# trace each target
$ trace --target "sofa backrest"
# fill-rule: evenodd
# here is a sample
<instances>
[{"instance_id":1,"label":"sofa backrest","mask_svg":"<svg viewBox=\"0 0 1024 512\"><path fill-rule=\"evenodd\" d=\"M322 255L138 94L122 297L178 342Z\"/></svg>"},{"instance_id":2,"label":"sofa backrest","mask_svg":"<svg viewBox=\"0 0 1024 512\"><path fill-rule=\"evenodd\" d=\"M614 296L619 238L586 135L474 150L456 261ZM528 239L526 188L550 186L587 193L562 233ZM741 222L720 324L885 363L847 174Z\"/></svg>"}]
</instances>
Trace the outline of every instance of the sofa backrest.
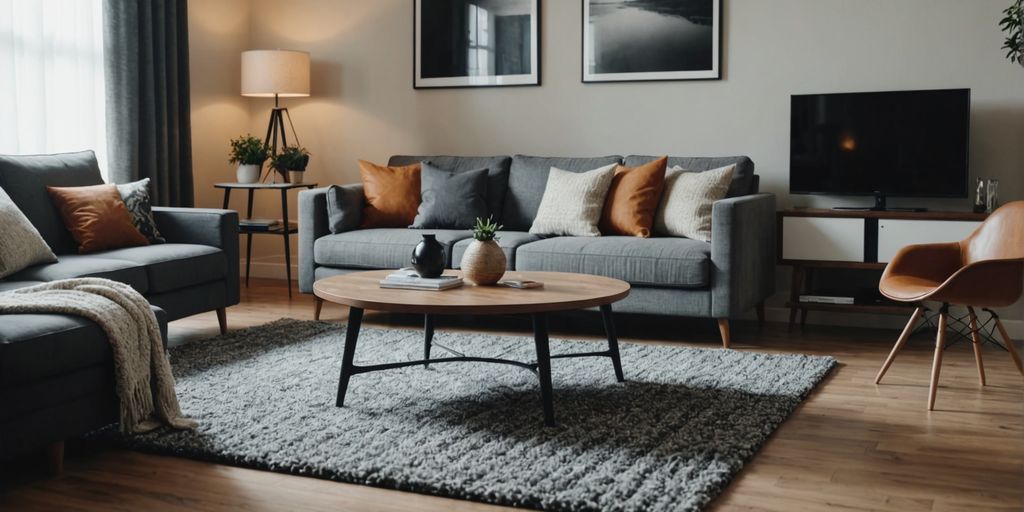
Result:
<instances>
[{"instance_id":1,"label":"sofa backrest","mask_svg":"<svg viewBox=\"0 0 1024 512\"><path fill-rule=\"evenodd\" d=\"M728 192L727 197L741 196L757 192L758 185L757 178L754 174L754 163L749 157L743 156L711 157L675 157L669 156L667 164L669 168L677 165L689 171L705 171L736 164L736 169ZM630 155L624 159L624 165L628 167L634 167L658 158L658 156Z\"/></svg>"},{"instance_id":2,"label":"sofa backrest","mask_svg":"<svg viewBox=\"0 0 1024 512\"><path fill-rule=\"evenodd\" d=\"M402 166L427 161L439 168L459 172L485 168L489 169L488 176L486 198L488 210L495 219L500 222L508 184L511 156L470 157L439 155L432 156L394 155L388 161L388 166Z\"/></svg>"},{"instance_id":3,"label":"sofa backrest","mask_svg":"<svg viewBox=\"0 0 1024 512\"><path fill-rule=\"evenodd\" d=\"M47 186L67 187L97 185L103 183L95 155L91 150L82 152L47 155L0 155L0 186L37 229L50 247L57 255L77 252L77 245L65 226L46 189Z\"/></svg>"},{"instance_id":4,"label":"sofa backrest","mask_svg":"<svg viewBox=\"0 0 1024 512\"><path fill-rule=\"evenodd\" d=\"M546 157L513 155L509 177L509 186L505 201L504 210L501 221L507 231L528 231L535 218L546 187L550 168L554 167L573 172L584 172L608 165L622 162L622 156L589 157L585 158L573 157Z\"/></svg>"}]
</instances>

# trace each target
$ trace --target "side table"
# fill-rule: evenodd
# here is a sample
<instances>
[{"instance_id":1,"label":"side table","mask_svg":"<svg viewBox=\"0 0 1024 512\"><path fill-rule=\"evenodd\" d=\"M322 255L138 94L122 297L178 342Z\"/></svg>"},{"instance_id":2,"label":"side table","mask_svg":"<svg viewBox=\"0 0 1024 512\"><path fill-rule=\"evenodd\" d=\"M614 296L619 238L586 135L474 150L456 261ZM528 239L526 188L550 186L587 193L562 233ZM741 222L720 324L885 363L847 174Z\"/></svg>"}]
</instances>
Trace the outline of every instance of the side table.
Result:
<instances>
[{"instance_id":1,"label":"side table","mask_svg":"<svg viewBox=\"0 0 1024 512\"><path fill-rule=\"evenodd\" d=\"M282 211L282 227L268 230L262 230L240 225L240 233L244 233L247 237L246 250L246 265L245 280L247 288L249 284L252 241L253 234L263 234L278 235L283 237L289 299L292 297L290 251L290 235L298 232L297 224L292 222L288 221L288 191L294 189L312 189L317 187L318 183L303 183L299 184L289 183L216 183L213 187L224 190L223 209L229 209L231 191L235 189L246 190L248 197L246 218L252 218L253 210L254 194L256 190L268 190L279 191Z\"/></svg>"}]
</instances>

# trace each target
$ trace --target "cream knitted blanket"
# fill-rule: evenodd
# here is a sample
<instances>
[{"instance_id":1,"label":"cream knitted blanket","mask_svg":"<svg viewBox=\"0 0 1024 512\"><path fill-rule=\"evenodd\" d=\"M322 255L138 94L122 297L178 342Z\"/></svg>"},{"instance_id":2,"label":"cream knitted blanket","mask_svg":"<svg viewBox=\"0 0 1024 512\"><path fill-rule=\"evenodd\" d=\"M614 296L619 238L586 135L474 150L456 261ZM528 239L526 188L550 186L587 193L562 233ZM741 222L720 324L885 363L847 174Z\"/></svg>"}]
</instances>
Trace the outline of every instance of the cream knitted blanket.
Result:
<instances>
[{"instance_id":1,"label":"cream knitted blanket","mask_svg":"<svg viewBox=\"0 0 1024 512\"><path fill-rule=\"evenodd\" d=\"M0 314L33 313L56 313L83 317L98 324L106 334L113 352L116 388L120 403L120 425L123 433L139 433L152 430L163 424L180 429L194 428L197 423L182 414L175 392L175 384L168 359L162 345L159 324L146 299L127 284L99 278L79 278L56 281L0 293Z\"/></svg>"}]
</instances>

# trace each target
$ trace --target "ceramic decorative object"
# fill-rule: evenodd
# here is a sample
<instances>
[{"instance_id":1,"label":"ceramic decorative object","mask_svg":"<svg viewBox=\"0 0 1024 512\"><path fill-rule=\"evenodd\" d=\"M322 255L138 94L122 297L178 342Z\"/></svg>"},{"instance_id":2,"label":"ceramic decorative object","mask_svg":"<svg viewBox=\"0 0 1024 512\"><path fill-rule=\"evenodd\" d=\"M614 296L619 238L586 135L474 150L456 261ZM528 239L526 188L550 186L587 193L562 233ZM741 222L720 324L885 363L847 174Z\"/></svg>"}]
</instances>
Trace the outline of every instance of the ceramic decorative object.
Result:
<instances>
[{"instance_id":1,"label":"ceramic decorative object","mask_svg":"<svg viewBox=\"0 0 1024 512\"><path fill-rule=\"evenodd\" d=\"M445 252L444 248L436 239L436 235L432 234L424 234L421 242L414 248L411 258L411 264L420 276L426 278L436 278L442 275L445 265Z\"/></svg>"},{"instance_id":2,"label":"ceramic decorative object","mask_svg":"<svg viewBox=\"0 0 1024 512\"><path fill-rule=\"evenodd\" d=\"M996 210L999 205L999 180L995 179L990 179L987 181L986 200L986 212L990 213Z\"/></svg>"},{"instance_id":3,"label":"ceramic decorative object","mask_svg":"<svg viewBox=\"0 0 1024 512\"><path fill-rule=\"evenodd\" d=\"M480 286L490 286L496 284L502 277L506 270L507 258L496 241L492 239L486 241L474 240L465 251L460 264L464 279L473 284Z\"/></svg>"},{"instance_id":4,"label":"ceramic decorative object","mask_svg":"<svg viewBox=\"0 0 1024 512\"><path fill-rule=\"evenodd\" d=\"M238 166L236 173L236 179L238 183L248 184L260 182L261 174L261 165L253 164L243 164Z\"/></svg>"}]
</instances>

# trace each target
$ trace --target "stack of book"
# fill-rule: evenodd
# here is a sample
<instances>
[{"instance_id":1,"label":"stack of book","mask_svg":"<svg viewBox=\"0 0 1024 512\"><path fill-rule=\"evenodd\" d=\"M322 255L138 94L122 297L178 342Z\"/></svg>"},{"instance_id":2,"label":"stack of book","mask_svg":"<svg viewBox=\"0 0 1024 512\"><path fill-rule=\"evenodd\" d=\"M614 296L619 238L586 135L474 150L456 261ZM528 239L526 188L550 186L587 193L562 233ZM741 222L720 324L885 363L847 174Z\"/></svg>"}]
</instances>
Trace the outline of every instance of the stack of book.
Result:
<instances>
[{"instance_id":1,"label":"stack of book","mask_svg":"<svg viewBox=\"0 0 1024 512\"><path fill-rule=\"evenodd\" d=\"M379 282L381 288L407 289L420 290L433 290L437 291L451 289L463 286L463 278L456 276L441 276L437 278L425 278L421 277L412 269L401 269L390 274Z\"/></svg>"},{"instance_id":2,"label":"stack of book","mask_svg":"<svg viewBox=\"0 0 1024 512\"><path fill-rule=\"evenodd\" d=\"M277 219L271 219L251 218L249 219L240 219L239 224L240 227L254 231L270 231L281 228L283 225L282 221Z\"/></svg>"}]
</instances>

